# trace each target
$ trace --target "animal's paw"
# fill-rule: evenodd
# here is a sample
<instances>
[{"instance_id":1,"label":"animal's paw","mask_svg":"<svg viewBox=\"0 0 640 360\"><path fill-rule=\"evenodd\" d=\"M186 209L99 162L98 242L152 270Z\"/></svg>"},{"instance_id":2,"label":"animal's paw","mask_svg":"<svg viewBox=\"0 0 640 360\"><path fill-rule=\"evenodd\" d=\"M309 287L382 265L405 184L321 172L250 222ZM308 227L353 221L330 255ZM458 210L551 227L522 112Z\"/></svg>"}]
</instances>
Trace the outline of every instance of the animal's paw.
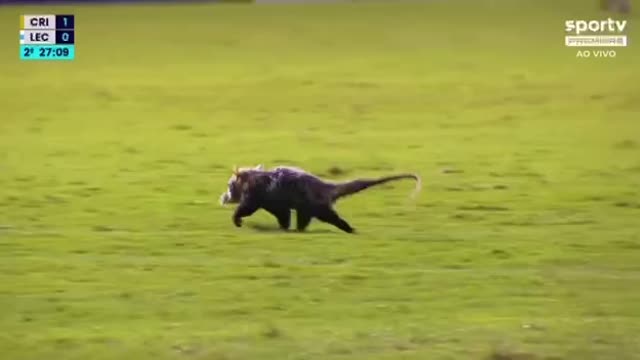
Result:
<instances>
[{"instance_id":1,"label":"animal's paw","mask_svg":"<svg viewBox=\"0 0 640 360\"><path fill-rule=\"evenodd\" d=\"M242 219L238 217L234 217L233 220L234 225L237 227L241 227L242 225Z\"/></svg>"}]
</instances>

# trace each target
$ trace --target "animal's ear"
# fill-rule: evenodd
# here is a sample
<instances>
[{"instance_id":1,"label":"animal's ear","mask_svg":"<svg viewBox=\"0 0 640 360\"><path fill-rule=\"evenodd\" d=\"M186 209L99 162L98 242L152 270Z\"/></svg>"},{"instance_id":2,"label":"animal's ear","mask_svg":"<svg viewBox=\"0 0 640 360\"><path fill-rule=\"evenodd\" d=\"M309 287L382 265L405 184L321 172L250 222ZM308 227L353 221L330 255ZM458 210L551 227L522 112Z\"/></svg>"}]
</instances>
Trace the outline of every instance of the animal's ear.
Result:
<instances>
[{"instance_id":1,"label":"animal's ear","mask_svg":"<svg viewBox=\"0 0 640 360\"><path fill-rule=\"evenodd\" d=\"M262 170L264 169L264 165L262 164L260 164L256 166L255 169L258 170Z\"/></svg>"}]
</instances>

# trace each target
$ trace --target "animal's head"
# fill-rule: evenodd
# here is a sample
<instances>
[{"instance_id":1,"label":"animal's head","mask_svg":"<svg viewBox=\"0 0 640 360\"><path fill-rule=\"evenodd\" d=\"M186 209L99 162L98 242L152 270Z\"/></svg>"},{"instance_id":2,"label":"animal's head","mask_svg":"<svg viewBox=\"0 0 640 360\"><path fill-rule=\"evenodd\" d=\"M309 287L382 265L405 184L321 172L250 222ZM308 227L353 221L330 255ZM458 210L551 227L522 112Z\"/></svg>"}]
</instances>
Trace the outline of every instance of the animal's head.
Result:
<instances>
[{"instance_id":1,"label":"animal's head","mask_svg":"<svg viewBox=\"0 0 640 360\"><path fill-rule=\"evenodd\" d=\"M239 203L241 198L242 192L245 191L248 184L248 171L253 170L261 171L265 168L260 164L255 167L251 168L242 168L234 167L232 175L228 181L228 185L227 189L220 197L219 203L222 205L234 203Z\"/></svg>"}]
</instances>

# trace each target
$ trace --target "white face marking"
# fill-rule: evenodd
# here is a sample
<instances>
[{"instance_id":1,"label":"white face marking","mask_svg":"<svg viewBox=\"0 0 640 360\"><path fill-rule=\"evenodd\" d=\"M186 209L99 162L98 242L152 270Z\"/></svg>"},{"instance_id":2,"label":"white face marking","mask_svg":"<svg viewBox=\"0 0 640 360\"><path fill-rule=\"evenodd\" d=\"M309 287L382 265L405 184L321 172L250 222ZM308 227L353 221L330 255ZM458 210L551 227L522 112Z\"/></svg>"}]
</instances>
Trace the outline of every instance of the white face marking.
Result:
<instances>
[{"instance_id":1,"label":"white face marking","mask_svg":"<svg viewBox=\"0 0 640 360\"><path fill-rule=\"evenodd\" d=\"M233 174L228 181L228 186L227 191L222 194L219 199L219 204L224 205L230 203L237 203L240 199L233 199L232 189L233 185L237 180L237 175ZM253 168L241 168L237 171L250 170L257 170L261 171L265 169L262 163Z\"/></svg>"},{"instance_id":2,"label":"white face marking","mask_svg":"<svg viewBox=\"0 0 640 360\"><path fill-rule=\"evenodd\" d=\"M231 192L231 189L233 184L236 180L237 179L236 174L232 175L228 181L228 186L227 191L225 191L220 197L219 202L222 206L223 205L233 202L238 202L237 201L233 201L233 196Z\"/></svg>"}]
</instances>

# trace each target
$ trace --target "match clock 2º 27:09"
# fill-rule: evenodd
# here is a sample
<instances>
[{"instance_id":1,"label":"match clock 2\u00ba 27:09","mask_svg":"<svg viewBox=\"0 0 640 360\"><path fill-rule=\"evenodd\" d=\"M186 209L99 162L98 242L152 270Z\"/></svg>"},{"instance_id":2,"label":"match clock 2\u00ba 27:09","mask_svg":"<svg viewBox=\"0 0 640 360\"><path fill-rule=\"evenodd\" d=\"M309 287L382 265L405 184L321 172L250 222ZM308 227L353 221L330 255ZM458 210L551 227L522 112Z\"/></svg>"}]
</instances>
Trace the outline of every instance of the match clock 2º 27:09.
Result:
<instances>
[{"instance_id":1,"label":"match clock 2\u00ba 27:09","mask_svg":"<svg viewBox=\"0 0 640 360\"><path fill-rule=\"evenodd\" d=\"M53 60L57 59L62 60L67 60L75 58L75 46L71 45L22 45L20 50L21 52L21 59L48 59Z\"/></svg>"}]
</instances>

